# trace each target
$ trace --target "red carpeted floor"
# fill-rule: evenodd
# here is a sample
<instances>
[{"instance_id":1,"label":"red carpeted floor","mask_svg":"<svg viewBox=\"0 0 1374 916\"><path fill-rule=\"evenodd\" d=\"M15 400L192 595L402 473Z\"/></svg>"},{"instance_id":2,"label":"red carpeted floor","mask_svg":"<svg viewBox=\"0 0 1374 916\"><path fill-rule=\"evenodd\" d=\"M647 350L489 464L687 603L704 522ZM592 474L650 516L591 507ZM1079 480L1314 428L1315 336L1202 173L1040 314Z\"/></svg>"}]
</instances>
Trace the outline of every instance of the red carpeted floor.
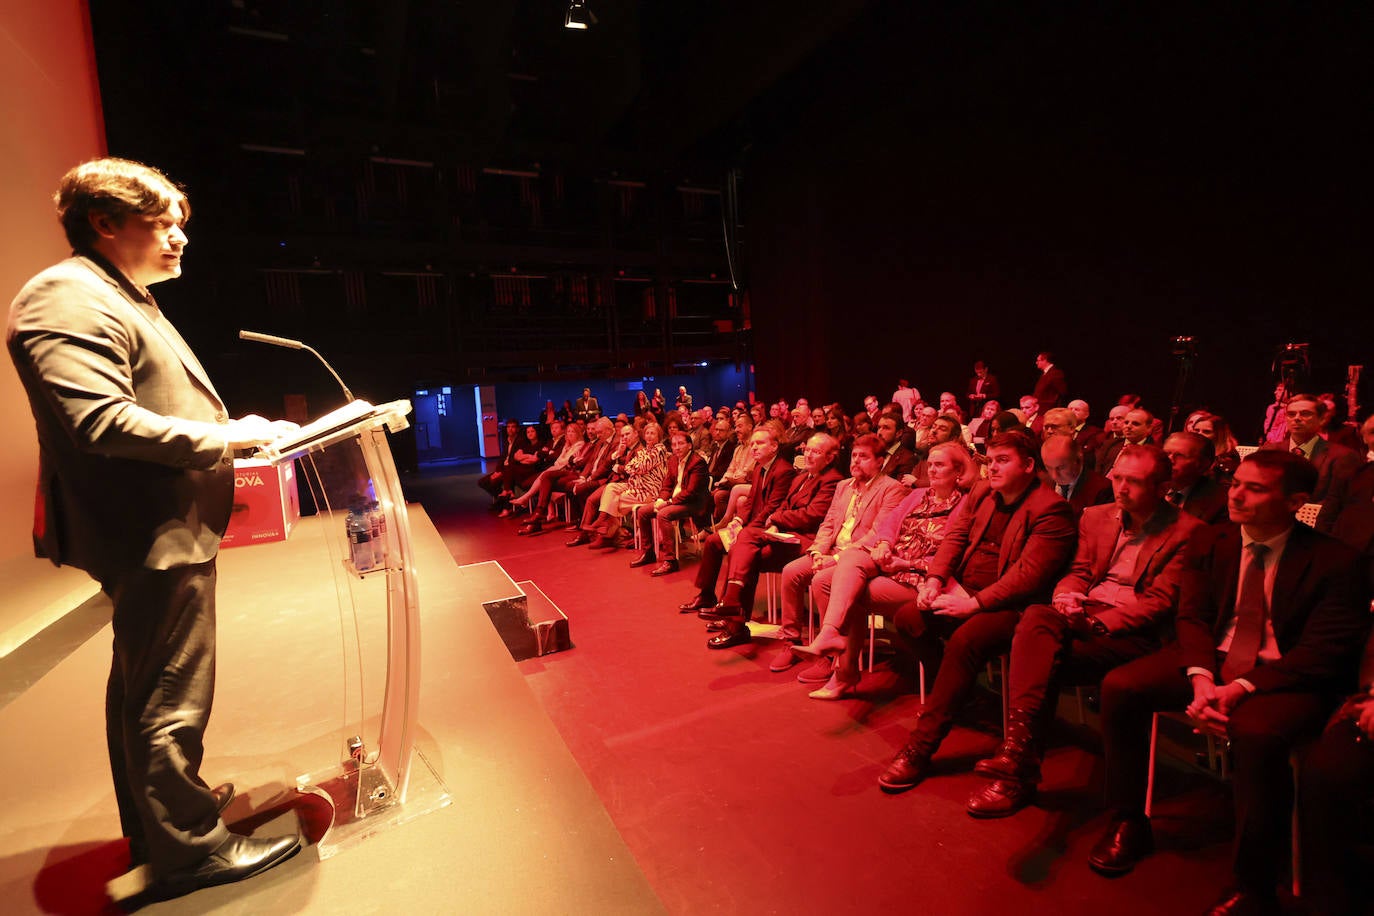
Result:
<instances>
[{"instance_id":1,"label":"red carpeted floor","mask_svg":"<svg viewBox=\"0 0 1374 916\"><path fill-rule=\"evenodd\" d=\"M1040 802L1007 820L977 822L965 813L965 798L982 783L970 769L1000 738L1000 700L988 692L971 706L938 755L936 776L899 797L881 793L875 779L914 726L920 701L886 663L864 678L861 698L835 702L811 701L793 676L767 670L777 643L765 639L727 651L707 651L703 623L676 610L691 593L695 562L661 580L628 565L633 552L567 548L562 530L518 538L515 521L489 515L473 469L424 473L408 482L409 496L422 502L459 564L497 559L515 580L532 579L569 617L574 649L521 663L521 668L670 913L809 913L913 911L943 914L1030 913L1184 913L1205 911L1229 878L1229 811L1225 787L1176 766L1162 768L1155 823L1159 851L1128 876L1112 881L1090 872L1085 857L1106 822L1099 803L1100 765L1094 730L1061 719L1046 764Z\"/></svg>"}]
</instances>

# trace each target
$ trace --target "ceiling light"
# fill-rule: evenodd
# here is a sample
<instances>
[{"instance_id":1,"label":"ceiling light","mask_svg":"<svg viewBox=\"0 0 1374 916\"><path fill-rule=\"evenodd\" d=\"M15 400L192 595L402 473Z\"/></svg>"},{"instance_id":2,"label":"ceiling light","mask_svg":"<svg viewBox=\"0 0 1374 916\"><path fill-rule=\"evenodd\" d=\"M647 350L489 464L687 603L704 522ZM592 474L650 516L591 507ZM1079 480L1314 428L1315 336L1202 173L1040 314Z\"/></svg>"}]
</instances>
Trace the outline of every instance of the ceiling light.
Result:
<instances>
[{"instance_id":1,"label":"ceiling light","mask_svg":"<svg viewBox=\"0 0 1374 916\"><path fill-rule=\"evenodd\" d=\"M586 0L570 0L568 9L565 18L565 28L579 30L585 30L597 23L596 17L587 9Z\"/></svg>"}]
</instances>

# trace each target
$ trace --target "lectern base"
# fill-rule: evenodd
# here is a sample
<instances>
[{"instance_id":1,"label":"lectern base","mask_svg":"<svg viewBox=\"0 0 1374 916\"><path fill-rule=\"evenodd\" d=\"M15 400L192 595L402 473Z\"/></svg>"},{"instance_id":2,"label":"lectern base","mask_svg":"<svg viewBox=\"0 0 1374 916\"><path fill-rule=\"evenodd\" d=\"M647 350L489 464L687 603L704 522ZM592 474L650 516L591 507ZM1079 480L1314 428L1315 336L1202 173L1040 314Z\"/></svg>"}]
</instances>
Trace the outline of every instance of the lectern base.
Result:
<instances>
[{"instance_id":1,"label":"lectern base","mask_svg":"<svg viewBox=\"0 0 1374 916\"><path fill-rule=\"evenodd\" d=\"M332 823L316 846L320 860L327 859L379 833L452 804L452 799L445 785L423 754L417 748L413 756L409 784L404 801L396 799L394 788L379 768L349 759L334 769L297 776L297 791L314 795L329 802L333 810Z\"/></svg>"}]
</instances>

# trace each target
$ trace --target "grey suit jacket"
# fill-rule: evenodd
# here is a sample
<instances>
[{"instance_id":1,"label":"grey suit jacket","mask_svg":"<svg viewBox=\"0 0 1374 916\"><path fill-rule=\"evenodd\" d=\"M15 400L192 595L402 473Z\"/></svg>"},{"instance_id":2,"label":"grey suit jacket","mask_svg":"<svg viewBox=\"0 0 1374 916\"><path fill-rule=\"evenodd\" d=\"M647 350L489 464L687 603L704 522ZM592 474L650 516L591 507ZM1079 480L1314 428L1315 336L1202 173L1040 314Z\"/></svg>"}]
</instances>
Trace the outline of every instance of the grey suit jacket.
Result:
<instances>
[{"instance_id":1,"label":"grey suit jacket","mask_svg":"<svg viewBox=\"0 0 1374 916\"><path fill-rule=\"evenodd\" d=\"M213 559L232 510L233 460L223 426L229 421L225 407L196 357L155 305L142 301L134 287L98 258L75 256L38 274L23 287L10 308L7 346L29 399L39 439L40 474L34 533L37 552L58 564L84 568L99 580L116 571L140 566L162 570Z\"/></svg>"}]
</instances>

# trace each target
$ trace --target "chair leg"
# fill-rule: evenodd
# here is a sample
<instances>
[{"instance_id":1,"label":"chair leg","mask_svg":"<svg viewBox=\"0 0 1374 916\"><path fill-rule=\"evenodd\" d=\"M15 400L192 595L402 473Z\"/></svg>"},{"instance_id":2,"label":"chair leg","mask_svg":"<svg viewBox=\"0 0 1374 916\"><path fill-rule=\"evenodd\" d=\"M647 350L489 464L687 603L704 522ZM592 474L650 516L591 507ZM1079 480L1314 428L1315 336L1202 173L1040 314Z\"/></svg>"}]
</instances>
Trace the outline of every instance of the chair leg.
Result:
<instances>
[{"instance_id":1,"label":"chair leg","mask_svg":"<svg viewBox=\"0 0 1374 916\"><path fill-rule=\"evenodd\" d=\"M1151 816L1154 787L1159 719L1159 714L1155 713L1152 717L1151 726L1149 760L1147 770L1147 783L1144 808L1144 814L1147 819Z\"/></svg>"},{"instance_id":2,"label":"chair leg","mask_svg":"<svg viewBox=\"0 0 1374 916\"><path fill-rule=\"evenodd\" d=\"M1297 898L1302 896L1302 860L1300 838L1300 765L1298 752L1294 752L1289 755L1293 779L1293 802L1291 816L1291 892L1293 897Z\"/></svg>"}]
</instances>

